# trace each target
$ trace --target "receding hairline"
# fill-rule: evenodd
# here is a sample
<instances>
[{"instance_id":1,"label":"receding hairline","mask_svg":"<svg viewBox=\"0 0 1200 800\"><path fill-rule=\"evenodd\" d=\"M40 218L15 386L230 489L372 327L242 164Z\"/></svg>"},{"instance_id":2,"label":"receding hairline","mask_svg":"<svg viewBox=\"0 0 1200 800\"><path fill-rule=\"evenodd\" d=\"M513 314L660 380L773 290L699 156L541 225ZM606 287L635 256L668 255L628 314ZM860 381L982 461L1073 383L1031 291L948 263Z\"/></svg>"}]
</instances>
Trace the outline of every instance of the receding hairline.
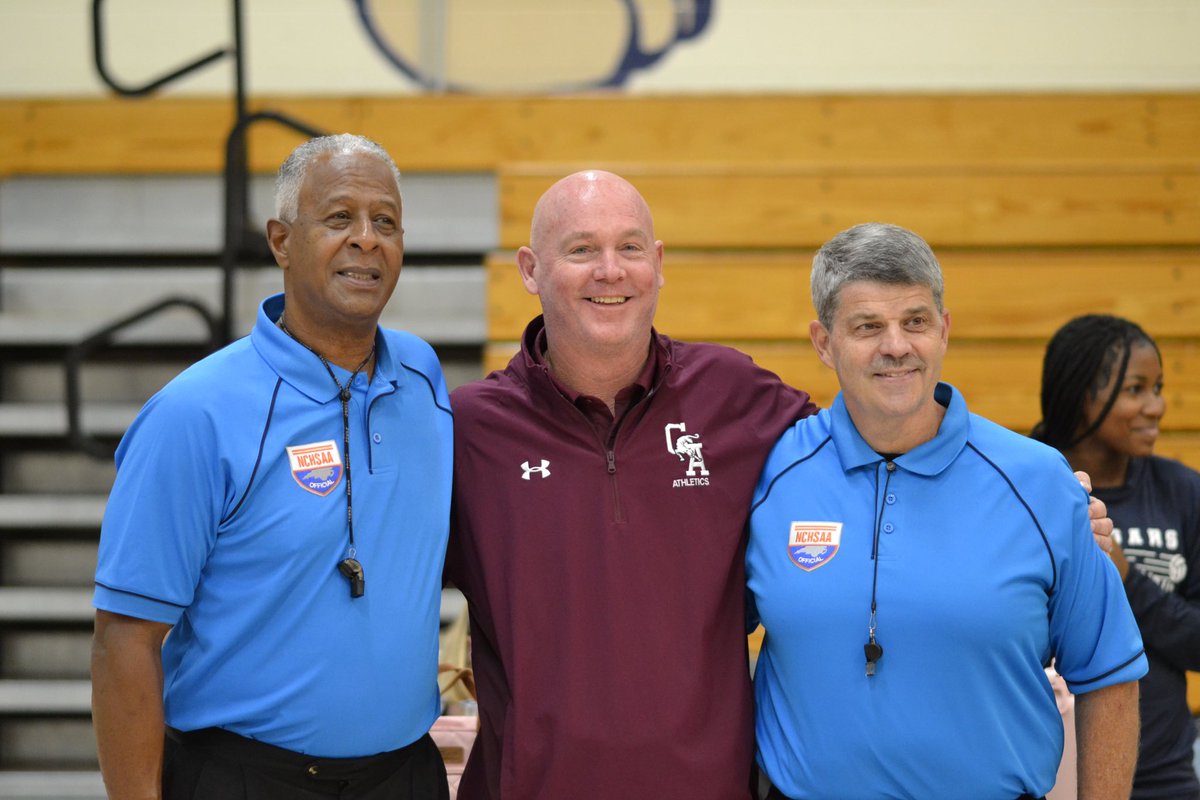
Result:
<instances>
[{"instance_id":1,"label":"receding hairline","mask_svg":"<svg viewBox=\"0 0 1200 800\"><path fill-rule=\"evenodd\" d=\"M371 155L388 167L394 181L396 193L400 196L401 174L394 160L382 145L364 136L345 133L311 138L296 147L282 163L276 177L275 188L275 217L288 223L293 220L298 210L299 198L303 185L307 183L312 166L317 162L343 156Z\"/></svg>"},{"instance_id":2,"label":"receding hairline","mask_svg":"<svg viewBox=\"0 0 1200 800\"><path fill-rule=\"evenodd\" d=\"M403 201L394 177L388 169L388 164L369 153L350 152L352 153L332 153L318 155L310 162L299 187L301 197L310 185L316 168L328 162L343 158L372 158L391 175L393 185L388 192L378 199L390 206L394 207L398 213L402 210ZM318 198L319 204L325 206L335 205L347 202L354 199L354 193L343 187L331 192L326 192Z\"/></svg>"}]
</instances>

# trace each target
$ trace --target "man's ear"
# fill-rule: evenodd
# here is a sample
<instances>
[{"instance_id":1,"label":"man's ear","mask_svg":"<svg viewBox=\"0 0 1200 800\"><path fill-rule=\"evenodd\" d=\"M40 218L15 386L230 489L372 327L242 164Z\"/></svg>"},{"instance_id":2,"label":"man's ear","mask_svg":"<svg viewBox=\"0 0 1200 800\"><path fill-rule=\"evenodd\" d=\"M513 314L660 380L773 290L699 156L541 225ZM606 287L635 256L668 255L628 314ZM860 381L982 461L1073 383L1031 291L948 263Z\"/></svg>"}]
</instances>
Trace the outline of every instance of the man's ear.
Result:
<instances>
[{"instance_id":1,"label":"man's ear","mask_svg":"<svg viewBox=\"0 0 1200 800\"><path fill-rule=\"evenodd\" d=\"M537 267L537 258L533 251L527 246L522 246L517 252L517 264L521 279L527 292L534 295L539 294L537 282L539 275L535 274Z\"/></svg>"},{"instance_id":2,"label":"man's ear","mask_svg":"<svg viewBox=\"0 0 1200 800\"><path fill-rule=\"evenodd\" d=\"M821 362L831 368L835 368L834 363L830 349L830 336L829 332L819 320L812 320L809 327L810 338Z\"/></svg>"},{"instance_id":3,"label":"man's ear","mask_svg":"<svg viewBox=\"0 0 1200 800\"><path fill-rule=\"evenodd\" d=\"M292 226L281 220L273 218L267 221L266 234L268 243L272 253L278 265L285 270L289 267L289 238Z\"/></svg>"},{"instance_id":4,"label":"man's ear","mask_svg":"<svg viewBox=\"0 0 1200 800\"><path fill-rule=\"evenodd\" d=\"M658 279L658 287L661 289L665 283L665 277L663 271L663 265L664 247L662 241L655 241L655 254L657 263L656 268Z\"/></svg>"}]
</instances>

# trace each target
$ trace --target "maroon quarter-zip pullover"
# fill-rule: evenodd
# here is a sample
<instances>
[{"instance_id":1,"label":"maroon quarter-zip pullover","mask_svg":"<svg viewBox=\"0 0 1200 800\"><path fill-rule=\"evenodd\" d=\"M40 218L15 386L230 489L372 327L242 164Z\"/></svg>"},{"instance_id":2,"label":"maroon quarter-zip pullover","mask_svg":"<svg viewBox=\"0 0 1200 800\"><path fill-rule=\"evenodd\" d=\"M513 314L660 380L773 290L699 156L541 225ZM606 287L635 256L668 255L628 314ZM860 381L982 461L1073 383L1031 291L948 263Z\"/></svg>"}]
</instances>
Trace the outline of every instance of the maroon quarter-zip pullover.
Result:
<instances>
[{"instance_id":1,"label":"maroon quarter-zip pullover","mask_svg":"<svg viewBox=\"0 0 1200 800\"><path fill-rule=\"evenodd\" d=\"M454 391L456 489L446 576L464 592L470 604L473 660L479 695L481 729L459 791L460 800L640 800L746 800L750 795L753 718L744 617L744 531L751 495L767 453L785 427L817 410L806 393L791 388L735 350L710 344L687 344L653 333L654 374L650 387L606 430L554 386L535 344L543 324L539 317L526 330L522 347L505 370Z\"/></svg>"}]
</instances>

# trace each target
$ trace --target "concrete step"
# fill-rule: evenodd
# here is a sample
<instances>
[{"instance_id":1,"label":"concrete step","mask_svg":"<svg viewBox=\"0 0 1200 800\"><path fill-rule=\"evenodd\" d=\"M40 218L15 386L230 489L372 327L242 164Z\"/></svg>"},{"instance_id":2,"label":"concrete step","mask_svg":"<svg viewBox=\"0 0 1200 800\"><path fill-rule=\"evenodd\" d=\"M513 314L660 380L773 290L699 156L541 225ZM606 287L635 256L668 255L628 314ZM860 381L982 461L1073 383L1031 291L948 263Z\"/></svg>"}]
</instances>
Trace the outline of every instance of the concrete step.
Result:
<instances>
[{"instance_id":1,"label":"concrete step","mask_svg":"<svg viewBox=\"0 0 1200 800\"><path fill-rule=\"evenodd\" d=\"M54 627L50 628L0 624L0 678L13 679L69 679L80 680L89 678L92 628L90 617L85 623L77 623L75 628Z\"/></svg>"},{"instance_id":2,"label":"concrete step","mask_svg":"<svg viewBox=\"0 0 1200 800\"><path fill-rule=\"evenodd\" d=\"M80 375L82 395L88 405L143 403L202 354L202 348L197 348L194 355L179 355L177 359L148 361L132 358L99 359L85 364ZM66 379L62 359L52 361L19 361L6 364L0 375L0 397L10 403L52 403L61 404L65 401Z\"/></svg>"},{"instance_id":3,"label":"concrete step","mask_svg":"<svg viewBox=\"0 0 1200 800\"><path fill-rule=\"evenodd\" d=\"M91 688L89 679L52 680L0 679L0 769L93 769L97 768L94 735L91 728L90 709Z\"/></svg>"},{"instance_id":4,"label":"concrete step","mask_svg":"<svg viewBox=\"0 0 1200 800\"><path fill-rule=\"evenodd\" d=\"M0 535L14 531L32 531L48 529L99 530L108 496L101 494L0 494Z\"/></svg>"},{"instance_id":5,"label":"concrete step","mask_svg":"<svg viewBox=\"0 0 1200 800\"><path fill-rule=\"evenodd\" d=\"M39 346L66 347L86 339L93 333L133 309L125 309L102 317L92 311L86 315L64 314L52 309L33 311L3 312L0 316L0 344L8 346ZM200 345L206 342L209 336L206 326L196 313L175 309L131 327L117 338L119 344Z\"/></svg>"},{"instance_id":6,"label":"concrete step","mask_svg":"<svg viewBox=\"0 0 1200 800\"><path fill-rule=\"evenodd\" d=\"M93 590L90 586L75 588L17 587L0 587L0 624L17 622L28 623L87 623L91 621L94 613L91 603Z\"/></svg>"},{"instance_id":7,"label":"concrete step","mask_svg":"<svg viewBox=\"0 0 1200 800\"><path fill-rule=\"evenodd\" d=\"M57 438L65 436L68 430L68 418L66 404L59 402L39 402L33 403L16 402L12 403L0 403L0 437L31 438ZM82 407L81 422L84 432L95 436L118 437L124 433L141 408L142 403L96 403L88 402Z\"/></svg>"},{"instance_id":8,"label":"concrete step","mask_svg":"<svg viewBox=\"0 0 1200 800\"><path fill-rule=\"evenodd\" d=\"M113 175L59 176L8 176L0 184L0 253L172 253L187 254L219 252L223 239L223 179L221 175ZM484 253L499 247L499 198L496 177L490 173L433 173L409 172L402 179L405 244L407 253ZM250 182L248 217L254 230L265 231L265 220L273 214L273 175L255 175ZM69 234L64 236L63 219L71 220Z\"/></svg>"},{"instance_id":9,"label":"concrete step","mask_svg":"<svg viewBox=\"0 0 1200 800\"><path fill-rule=\"evenodd\" d=\"M180 267L80 268L9 267L0 272L0 293L4 308L0 316L0 345L65 347L80 341L110 323L171 295L195 299L215 314L221 310L222 280L219 269L187 266ZM462 266L406 267L394 294L380 319L384 326L408 330L435 344L460 345L486 342L485 272L482 265ZM176 307L130 327L118 335L117 343L183 345L203 343L208 332L197 313ZM261 298L282 290L281 270L256 268L240 272L236 289L235 332L240 336L252 329Z\"/></svg>"},{"instance_id":10,"label":"concrete step","mask_svg":"<svg viewBox=\"0 0 1200 800\"><path fill-rule=\"evenodd\" d=\"M94 495L107 496L115 477L115 463L111 457L97 458L78 452L62 449L65 443L51 439L45 439L33 444L44 443L45 449L35 447L28 449L12 447L0 442L0 452L4 453L0 461L0 483L4 493L14 495Z\"/></svg>"},{"instance_id":11,"label":"concrete step","mask_svg":"<svg viewBox=\"0 0 1200 800\"><path fill-rule=\"evenodd\" d=\"M24 771L0 770L0 800L105 800L106 795L101 774L96 771Z\"/></svg>"},{"instance_id":12,"label":"concrete step","mask_svg":"<svg viewBox=\"0 0 1200 800\"><path fill-rule=\"evenodd\" d=\"M13 536L0 539L0 587L8 587L24 591L42 588L55 590L87 588L92 586L96 567L98 535L93 531L84 536L48 535L40 537Z\"/></svg>"},{"instance_id":13,"label":"concrete step","mask_svg":"<svg viewBox=\"0 0 1200 800\"><path fill-rule=\"evenodd\" d=\"M91 703L91 686L89 680L0 680L0 715L90 715Z\"/></svg>"},{"instance_id":14,"label":"concrete step","mask_svg":"<svg viewBox=\"0 0 1200 800\"><path fill-rule=\"evenodd\" d=\"M94 771L98 769L95 740L90 716L79 714L71 716L56 715L42 716L13 716L0 719L0 770L27 770L36 771L67 770ZM0 790L0 798L8 797Z\"/></svg>"}]
</instances>

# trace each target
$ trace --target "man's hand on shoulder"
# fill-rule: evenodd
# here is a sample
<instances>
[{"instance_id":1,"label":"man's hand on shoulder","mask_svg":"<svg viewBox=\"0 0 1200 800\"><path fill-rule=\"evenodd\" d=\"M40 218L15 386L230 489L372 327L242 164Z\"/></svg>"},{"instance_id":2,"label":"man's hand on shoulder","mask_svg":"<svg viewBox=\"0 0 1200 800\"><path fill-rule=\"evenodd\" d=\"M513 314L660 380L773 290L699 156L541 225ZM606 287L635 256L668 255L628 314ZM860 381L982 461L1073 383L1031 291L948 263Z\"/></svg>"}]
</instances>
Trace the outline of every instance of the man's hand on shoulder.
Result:
<instances>
[{"instance_id":1,"label":"man's hand on shoulder","mask_svg":"<svg viewBox=\"0 0 1200 800\"><path fill-rule=\"evenodd\" d=\"M1103 501L1090 495L1092 488L1090 477L1086 472L1076 470L1074 474L1081 484L1089 494L1089 500L1088 511L1092 532L1098 547L1105 553L1111 553L1113 545L1113 522L1107 515L1107 509Z\"/></svg>"}]
</instances>

